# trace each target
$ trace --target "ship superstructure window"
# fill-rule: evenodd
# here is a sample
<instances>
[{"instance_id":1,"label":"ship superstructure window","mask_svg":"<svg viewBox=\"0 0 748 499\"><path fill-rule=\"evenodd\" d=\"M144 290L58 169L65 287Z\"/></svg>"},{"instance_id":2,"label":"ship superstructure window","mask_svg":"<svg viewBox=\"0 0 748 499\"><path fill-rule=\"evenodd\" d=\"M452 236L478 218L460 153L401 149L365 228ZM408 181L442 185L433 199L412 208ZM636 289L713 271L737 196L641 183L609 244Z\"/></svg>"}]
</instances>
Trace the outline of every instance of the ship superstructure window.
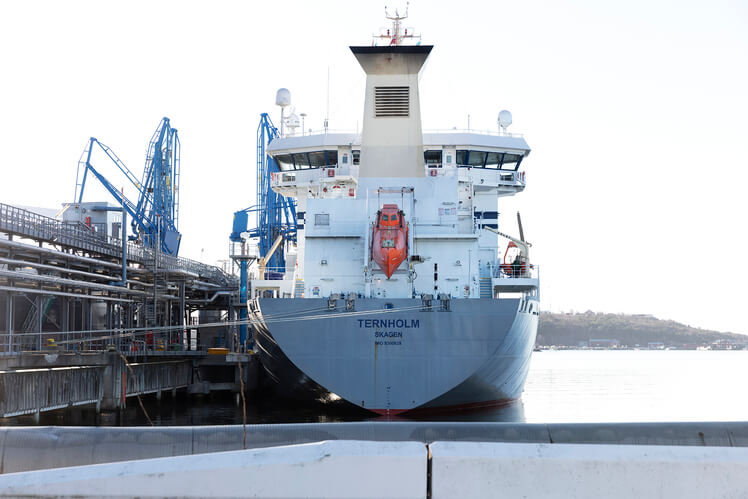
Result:
<instances>
[{"instance_id":1,"label":"ship superstructure window","mask_svg":"<svg viewBox=\"0 0 748 499\"><path fill-rule=\"evenodd\" d=\"M523 156L519 154L468 150L457 150L456 157L458 166L463 167L483 168L509 170L516 171L519 167L522 160Z\"/></svg>"},{"instance_id":2,"label":"ship superstructure window","mask_svg":"<svg viewBox=\"0 0 748 499\"><path fill-rule=\"evenodd\" d=\"M424 152L424 158L426 165L432 165L438 167L442 166L442 150L428 150Z\"/></svg>"},{"instance_id":3,"label":"ship superstructure window","mask_svg":"<svg viewBox=\"0 0 748 499\"><path fill-rule=\"evenodd\" d=\"M382 86L374 88L375 94L375 117L409 117L409 86Z\"/></svg>"},{"instance_id":4,"label":"ship superstructure window","mask_svg":"<svg viewBox=\"0 0 748 499\"><path fill-rule=\"evenodd\" d=\"M485 151L470 151L469 155L467 155L465 164L474 167L478 167L483 168L485 167L487 154Z\"/></svg>"},{"instance_id":5,"label":"ship superstructure window","mask_svg":"<svg viewBox=\"0 0 748 499\"><path fill-rule=\"evenodd\" d=\"M329 214L317 213L319 214L315 214L315 226L329 226Z\"/></svg>"},{"instance_id":6,"label":"ship superstructure window","mask_svg":"<svg viewBox=\"0 0 748 499\"><path fill-rule=\"evenodd\" d=\"M325 150L321 151L307 152L288 154L282 154L273 156L281 171L316 168L333 166L337 166L338 156L337 150Z\"/></svg>"},{"instance_id":7,"label":"ship superstructure window","mask_svg":"<svg viewBox=\"0 0 748 499\"><path fill-rule=\"evenodd\" d=\"M353 160L353 164L355 165L359 165L360 163L360 150L353 150L352 152Z\"/></svg>"}]
</instances>

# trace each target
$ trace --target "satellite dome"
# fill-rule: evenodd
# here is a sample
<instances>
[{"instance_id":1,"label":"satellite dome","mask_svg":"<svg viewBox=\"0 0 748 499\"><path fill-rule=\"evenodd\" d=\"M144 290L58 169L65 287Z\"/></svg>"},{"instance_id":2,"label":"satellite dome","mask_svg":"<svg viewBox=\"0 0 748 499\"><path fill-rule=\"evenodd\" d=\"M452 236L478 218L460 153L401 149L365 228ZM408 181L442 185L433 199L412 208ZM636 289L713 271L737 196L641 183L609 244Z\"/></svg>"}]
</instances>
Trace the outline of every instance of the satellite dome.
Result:
<instances>
[{"instance_id":1,"label":"satellite dome","mask_svg":"<svg viewBox=\"0 0 748 499\"><path fill-rule=\"evenodd\" d=\"M505 129L512 124L512 113L507 110L503 110L499 112L498 119L499 126L504 129Z\"/></svg>"},{"instance_id":2,"label":"satellite dome","mask_svg":"<svg viewBox=\"0 0 748 499\"><path fill-rule=\"evenodd\" d=\"M285 88L280 88L276 94L276 105L283 107L290 105L291 101L291 96L289 90Z\"/></svg>"}]
</instances>

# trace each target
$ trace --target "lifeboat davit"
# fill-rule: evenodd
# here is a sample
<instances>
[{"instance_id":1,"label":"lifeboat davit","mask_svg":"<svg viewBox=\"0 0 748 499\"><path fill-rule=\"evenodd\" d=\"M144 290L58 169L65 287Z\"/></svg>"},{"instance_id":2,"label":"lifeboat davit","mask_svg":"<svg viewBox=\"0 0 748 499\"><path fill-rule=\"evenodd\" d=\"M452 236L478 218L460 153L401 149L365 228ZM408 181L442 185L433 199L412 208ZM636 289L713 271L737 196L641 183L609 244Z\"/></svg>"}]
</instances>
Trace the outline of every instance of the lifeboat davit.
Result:
<instances>
[{"instance_id":1,"label":"lifeboat davit","mask_svg":"<svg viewBox=\"0 0 748 499\"><path fill-rule=\"evenodd\" d=\"M398 204L384 204L382 209L377 212L377 217L372 232L372 258L379 266L389 279L395 271L408 256L408 225L404 222L403 211L398 209Z\"/></svg>"}]
</instances>

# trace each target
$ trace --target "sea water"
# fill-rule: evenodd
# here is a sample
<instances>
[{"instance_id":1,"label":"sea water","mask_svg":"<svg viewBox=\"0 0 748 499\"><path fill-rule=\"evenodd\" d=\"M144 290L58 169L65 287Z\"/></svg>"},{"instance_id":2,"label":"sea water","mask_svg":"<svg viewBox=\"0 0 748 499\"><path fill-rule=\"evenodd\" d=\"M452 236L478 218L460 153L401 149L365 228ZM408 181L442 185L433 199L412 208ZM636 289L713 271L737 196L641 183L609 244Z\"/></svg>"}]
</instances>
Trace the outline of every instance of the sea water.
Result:
<instances>
[{"instance_id":1,"label":"sea water","mask_svg":"<svg viewBox=\"0 0 748 499\"><path fill-rule=\"evenodd\" d=\"M720 421L748 421L748 351L563 350L534 352L522 400L508 406L461 412L430 414L411 418L422 421L494 421L534 423ZM230 393L196 397L180 394L174 399L166 394L160 403L152 396L142 397L145 414L136 398L128 399L128 409L121 415L107 413L97 416L91 408L53 411L41 415L40 425L149 425L147 417L156 425L197 425L238 424L243 421L243 410ZM247 424L376 420L381 418L342 402L307 403L279 400L259 394L250 394L246 402ZM34 425L30 416L0 420L0 425Z\"/></svg>"}]
</instances>

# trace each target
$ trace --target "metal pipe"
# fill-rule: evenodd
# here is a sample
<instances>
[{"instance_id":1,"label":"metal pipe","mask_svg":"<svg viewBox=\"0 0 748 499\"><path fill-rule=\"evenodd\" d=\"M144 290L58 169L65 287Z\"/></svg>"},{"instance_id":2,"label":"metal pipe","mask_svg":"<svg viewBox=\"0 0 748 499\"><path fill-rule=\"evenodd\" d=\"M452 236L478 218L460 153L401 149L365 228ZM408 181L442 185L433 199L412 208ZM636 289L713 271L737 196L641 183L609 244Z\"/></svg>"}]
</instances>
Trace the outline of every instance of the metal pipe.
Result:
<instances>
[{"instance_id":1,"label":"metal pipe","mask_svg":"<svg viewBox=\"0 0 748 499\"><path fill-rule=\"evenodd\" d=\"M248 288L247 270L248 262L246 258L240 259L240 304L239 317L242 322L247 320L247 286ZM247 334L247 325L243 323L240 327L240 336L239 340L241 345L245 345ZM245 245L244 241L241 245Z\"/></svg>"},{"instance_id":2,"label":"metal pipe","mask_svg":"<svg viewBox=\"0 0 748 499\"><path fill-rule=\"evenodd\" d=\"M211 298L207 299L190 299L186 301L191 304L210 303L214 301L218 296L229 295L234 294L234 291L216 291Z\"/></svg>"},{"instance_id":3,"label":"metal pipe","mask_svg":"<svg viewBox=\"0 0 748 499\"><path fill-rule=\"evenodd\" d=\"M46 254L51 256L93 264L105 267L120 269L122 265L115 263L109 262L94 258L71 254L56 250L26 244L13 241L0 239L0 246L8 247L31 251L37 254ZM162 269L170 274L186 276L198 280L201 276L197 273L182 269L168 268ZM128 271L132 273L151 273L146 269L128 266Z\"/></svg>"},{"instance_id":4,"label":"metal pipe","mask_svg":"<svg viewBox=\"0 0 748 499\"><path fill-rule=\"evenodd\" d=\"M78 261L101 266L106 267L119 269L121 265L93 258L81 256L47 248L43 248L18 242L0 239L0 246L1 246L32 251L37 254L45 254L59 258ZM128 268L130 272L141 273L146 273L146 270L130 266Z\"/></svg>"},{"instance_id":5,"label":"metal pipe","mask_svg":"<svg viewBox=\"0 0 748 499\"><path fill-rule=\"evenodd\" d=\"M79 275L102 280L110 281L114 276L89 272L61 267L22 260L12 259L0 257L0 263L10 264L42 269L57 271L63 274L72 274ZM128 280L127 283L135 284L146 287L152 287L152 284L136 280Z\"/></svg>"},{"instance_id":6,"label":"metal pipe","mask_svg":"<svg viewBox=\"0 0 748 499\"><path fill-rule=\"evenodd\" d=\"M83 256L66 253L59 251L30 245L7 240L0 239L0 246L24 250L28 250L37 254L45 254L57 258L71 260L75 260L83 263L116 269L121 269L121 265L114 263ZM172 269L164 269L165 272L172 275L181 275L196 279L200 278L199 274L184 270ZM129 266L127 268L130 273L146 274L150 274L150 270ZM217 284L202 281L194 281L195 283L213 287L221 287ZM136 281L130 280L127 282L142 284L147 286L147 284Z\"/></svg>"},{"instance_id":7,"label":"metal pipe","mask_svg":"<svg viewBox=\"0 0 748 499\"><path fill-rule=\"evenodd\" d=\"M9 278L16 279L39 282L44 282L54 284L73 286L78 286L90 289L96 289L128 294L145 295L144 291L130 289L114 286L58 277L35 274L31 274L23 272L0 270L0 276L4 276Z\"/></svg>"},{"instance_id":8,"label":"metal pipe","mask_svg":"<svg viewBox=\"0 0 748 499\"><path fill-rule=\"evenodd\" d=\"M121 278L120 285L126 287L127 283L127 240L126 236L127 218L127 214L126 210L123 205L122 210L122 225L121 229L122 251L122 262Z\"/></svg>"},{"instance_id":9,"label":"metal pipe","mask_svg":"<svg viewBox=\"0 0 748 499\"><path fill-rule=\"evenodd\" d=\"M21 293L36 294L60 296L110 301L124 302L133 303L131 299L107 297L94 295L88 295L49 290L34 288L0 286L0 291L8 291L10 297L14 293Z\"/></svg>"}]
</instances>

